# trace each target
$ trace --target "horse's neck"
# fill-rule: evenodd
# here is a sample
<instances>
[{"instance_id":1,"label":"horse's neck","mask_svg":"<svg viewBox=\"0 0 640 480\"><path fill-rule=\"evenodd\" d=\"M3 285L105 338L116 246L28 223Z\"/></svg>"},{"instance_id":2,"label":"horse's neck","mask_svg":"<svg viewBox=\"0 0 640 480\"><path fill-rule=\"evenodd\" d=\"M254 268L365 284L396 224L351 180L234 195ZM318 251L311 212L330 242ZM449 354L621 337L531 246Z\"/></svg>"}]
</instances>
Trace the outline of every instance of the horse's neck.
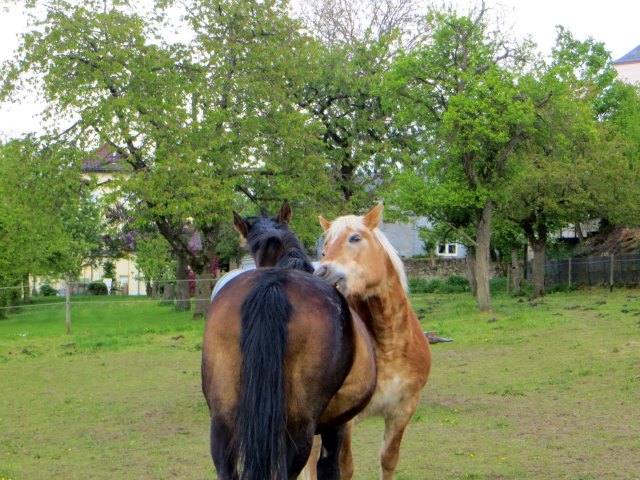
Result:
<instances>
[{"instance_id":1,"label":"horse's neck","mask_svg":"<svg viewBox=\"0 0 640 480\"><path fill-rule=\"evenodd\" d=\"M379 348L392 348L408 336L412 335L414 328L420 328L408 298L398 281L377 290L364 298L350 298L349 301L365 323L376 343Z\"/></svg>"},{"instance_id":2,"label":"horse's neck","mask_svg":"<svg viewBox=\"0 0 640 480\"><path fill-rule=\"evenodd\" d=\"M283 268L288 269L293 269L302 270L310 273L314 273L314 268L311 262L308 257L304 252L297 249L291 249L280 259L276 265Z\"/></svg>"}]
</instances>

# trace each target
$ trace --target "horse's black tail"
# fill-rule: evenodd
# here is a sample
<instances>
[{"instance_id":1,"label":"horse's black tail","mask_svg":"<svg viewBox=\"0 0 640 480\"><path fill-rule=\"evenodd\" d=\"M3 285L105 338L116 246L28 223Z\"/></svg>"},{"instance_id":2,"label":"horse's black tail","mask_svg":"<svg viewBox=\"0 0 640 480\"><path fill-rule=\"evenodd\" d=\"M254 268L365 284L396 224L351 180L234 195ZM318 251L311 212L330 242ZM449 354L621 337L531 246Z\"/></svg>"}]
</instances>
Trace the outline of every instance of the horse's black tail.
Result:
<instances>
[{"instance_id":1,"label":"horse's black tail","mask_svg":"<svg viewBox=\"0 0 640 480\"><path fill-rule=\"evenodd\" d=\"M239 454L241 467L240 480L266 480L287 478L286 453L286 413L284 359L287 342L287 324L292 311L292 307L283 289L282 278L278 271L270 271L250 290L241 307L242 331L240 343L242 355L241 376L241 396L238 407L236 444Z\"/></svg>"}]
</instances>

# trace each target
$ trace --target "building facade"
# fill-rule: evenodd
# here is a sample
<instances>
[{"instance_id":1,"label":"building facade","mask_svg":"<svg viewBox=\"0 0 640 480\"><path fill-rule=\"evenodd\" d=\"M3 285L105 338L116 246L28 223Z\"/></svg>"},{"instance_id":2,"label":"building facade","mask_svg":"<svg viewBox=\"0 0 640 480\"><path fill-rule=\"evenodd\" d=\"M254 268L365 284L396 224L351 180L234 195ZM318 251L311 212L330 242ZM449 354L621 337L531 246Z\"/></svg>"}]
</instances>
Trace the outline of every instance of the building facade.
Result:
<instances>
[{"instance_id":1,"label":"building facade","mask_svg":"<svg viewBox=\"0 0 640 480\"><path fill-rule=\"evenodd\" d=\"M640 83L640 45L639 45L622 57L614 61L613 64L616 69L621 80L633 84Z\"/></svg>"}]
</instances>

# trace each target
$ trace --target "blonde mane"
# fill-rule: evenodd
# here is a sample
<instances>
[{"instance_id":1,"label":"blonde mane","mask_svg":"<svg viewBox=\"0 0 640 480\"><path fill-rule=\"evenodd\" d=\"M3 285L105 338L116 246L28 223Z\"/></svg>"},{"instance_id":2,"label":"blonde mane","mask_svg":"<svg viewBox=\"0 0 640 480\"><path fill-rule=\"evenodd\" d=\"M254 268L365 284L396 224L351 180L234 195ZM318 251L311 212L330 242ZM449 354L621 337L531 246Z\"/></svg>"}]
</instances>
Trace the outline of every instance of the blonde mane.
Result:
<instances>
[{"instance_id":1,"label":"blonde mane","mask_svg":"<svg viewBox=\"0 0 640 480\"><path fill-rule=\"evenodd\" d=\"M408 283L403 263L398 253L381 230L376 227L373 231L374 235L390 259L393 266L399 278L402 287L405 292L408 292ZM325 233L326 241L330 241L335 238L347 229L356 230L368 229L365 225L361 216L347 215L333 220L330 227Z\"/></svg>"}]
</instances>

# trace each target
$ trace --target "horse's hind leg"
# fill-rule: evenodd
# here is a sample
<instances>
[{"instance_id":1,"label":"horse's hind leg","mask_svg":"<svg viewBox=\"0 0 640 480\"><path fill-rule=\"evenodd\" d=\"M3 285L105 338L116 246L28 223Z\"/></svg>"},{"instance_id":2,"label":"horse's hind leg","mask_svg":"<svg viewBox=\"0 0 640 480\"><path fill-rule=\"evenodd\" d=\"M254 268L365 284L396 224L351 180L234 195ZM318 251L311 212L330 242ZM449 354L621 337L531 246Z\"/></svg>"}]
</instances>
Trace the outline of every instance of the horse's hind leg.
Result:
<instances>
[{"instance_id":1,"label":"horse's hind leg","mask_svg":"<svg viewBox=\"0 0 640 480\"><path fill-rule=\"evenodd\" d=\"M291 480L297 479L307 462L312 447L314 434L312 426L306 430L300 431L293 435L290 430L287 442L287 454L288 478Z\"/></svg>"},{"instance_id":2,"label":"horse's hind leg","mask_svg":"<svg viewBox=\"0 0 640 480\"><path fill-rule=\"evenodd\" d=\"M317 466L317 476L318 480L340 480L340 454L345 432L345 424L338 427L329 429L322 432L322 448L319 460Z\"/></svg>"},{"instance_id":3,"label":"horse's hind leg","mask_svg":"<svg viewBox=\"0 0 640 480\"><path fill-rule=\"evenodd\" d=\"M212 416L210 435L210 441L211 455L220 480L239 480L236 469L237 457L237 452L231 448L232 440L230 431L222 421L216 421Z\"/></svg>"}]
</instances>

